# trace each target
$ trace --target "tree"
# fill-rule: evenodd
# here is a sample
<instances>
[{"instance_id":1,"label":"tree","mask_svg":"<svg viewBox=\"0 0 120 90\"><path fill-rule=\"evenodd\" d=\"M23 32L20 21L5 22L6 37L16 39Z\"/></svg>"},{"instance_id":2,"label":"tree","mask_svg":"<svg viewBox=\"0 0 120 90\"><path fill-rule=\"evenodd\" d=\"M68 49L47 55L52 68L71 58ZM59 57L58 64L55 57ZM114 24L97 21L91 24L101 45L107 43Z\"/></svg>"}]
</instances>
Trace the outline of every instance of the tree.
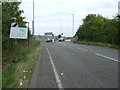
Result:
<instances>
[{"instance_id":1,"label":"tree","mask_svg":"<svg viewBox=\"0 0 120 90\"><path fill-rule=\"evenodd\" d=\"M4 51L9 48L9 49L15 46L14 45L13 42L14 44L14 40L11 40L9 37L11 24L12 22L12 17L16 17L17 18L17 22L20 27L27 27L25 26L25 22L24 19L26 18L21 16L21 15L24 11L23 10L19 10L19 5L22 3L18 2L2 2L2 43L3 49L2 47L3 51Z\"/></svg>"},{"instance_id":2,"label":"tree","mask_svg":"<svg viewBox=\"0 0 120 90\"><path fill-rule=\"evenodd\" d=\"M75 35L77 38L79 40L99 42L108 43L117 45L118 43L118 26L119 18L115 17L113 19L109 19L102 16L103 15L88 14L83 20L83 24L81 25L80 26L78 30Z\"/></svg>"}]
</instances>

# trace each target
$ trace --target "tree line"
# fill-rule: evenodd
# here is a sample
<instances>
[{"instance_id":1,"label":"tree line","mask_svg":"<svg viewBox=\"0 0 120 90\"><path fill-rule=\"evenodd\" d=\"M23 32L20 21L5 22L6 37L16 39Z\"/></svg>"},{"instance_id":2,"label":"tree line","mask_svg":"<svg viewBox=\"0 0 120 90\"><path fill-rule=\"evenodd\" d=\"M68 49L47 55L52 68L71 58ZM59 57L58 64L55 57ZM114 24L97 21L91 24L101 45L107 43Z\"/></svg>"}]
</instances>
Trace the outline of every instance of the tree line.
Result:
<instances>
[{"instance_id":1,"label":"tree line","mask_svg":"<svg viewBox=\"0 0 120 90\"><path fill-rule=\"evenodd\" d=\"M24 21L25 17L21 16L23 15L21 14L25 12L22 10L20 10L19 5L22 3L18 2L2 2L1 7L2 5L2 49L3 53L7 50L9 50L15 48L15 43L14 45L15 41L16 40L12 39L9 38L10 32L11 23L13 22L12 17L16 17L17 18L16 21L17 22L19 27L26 27L26 23L28 22ZM30 37L30 32L29 35ZM21 41L23 42L22 39ZM19 41L20 43L20 40Z\"/></svg>"},{"instance_id":2,"label":"tree line","mask_svg":"<svg viewBox=\"0 0 120 90\"><path fill-rule=\"evenodd\" d=\"M104 17L101 15L92 14L88 14L83 20L83 24L79 26L78 30L75 35L74 37L76 37L78 41L87 41L98 42L107 43L111 44L118 45L120 44L119 35L119 31L118 33L119 29L118 29L120 22L119 24L120 20L120 16L118 15L116 15L113 19L109 19Z\"/></svg>"}]
</instances>

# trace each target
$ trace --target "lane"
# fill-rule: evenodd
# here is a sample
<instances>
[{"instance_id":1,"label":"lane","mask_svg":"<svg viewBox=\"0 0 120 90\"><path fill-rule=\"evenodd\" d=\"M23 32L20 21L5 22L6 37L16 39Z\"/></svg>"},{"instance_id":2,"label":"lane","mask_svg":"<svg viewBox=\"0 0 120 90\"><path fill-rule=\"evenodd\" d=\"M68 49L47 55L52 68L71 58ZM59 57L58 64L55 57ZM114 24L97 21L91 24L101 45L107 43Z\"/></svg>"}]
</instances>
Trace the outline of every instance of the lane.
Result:
<instances>
[{"instance_id":1,"label":"lane","mask_svg":"<svg viewBox=\"0 0 120 90\"><path fill-rule=\"evenodd\" d=\"M61 44L57 42L55 43L45 43L44 46L48 49L50 53L57 70L64 88L116 88L118 85L118 63L113 61L107 60L105 59L107 58L100 57L92 53L91 53L81 50L76 49L76 44L74 47L73 44L69 44L70 46L67 45L66 41L64 46L61 42Z\"/></svg>"},{"instance_id":2,"label":"lane","mask_svg":"<svg viewBox=\"0 0 120 90\"><path fill-rule=\"evenodd\" d=\"M118 60L118 49L114 49L106 47L95 46L89 45L78 44L66 41L67 42L61 43L59 44L63 44L64 46L64 44L69 47L75 48L75 47L81 50L90 52L91 53L97 53L103 55L107 57L114 58L112 59Z\"/></svg>"},{"instance_id":3,"label":"lane","mask_svg":"<svg viewBox=\"0 0 120 90\"><path fill-rule=\"evenodd\" d=\"M68 45L70 45L74 47L77 47L85 49L91 52L101 53L102 54L108 56L112 58L118 59L118 50L116 49L114 49L106 47L96 46L88 45L78 44L70 42L63 42L66 43Z\"/></svg>"}]
</instances>

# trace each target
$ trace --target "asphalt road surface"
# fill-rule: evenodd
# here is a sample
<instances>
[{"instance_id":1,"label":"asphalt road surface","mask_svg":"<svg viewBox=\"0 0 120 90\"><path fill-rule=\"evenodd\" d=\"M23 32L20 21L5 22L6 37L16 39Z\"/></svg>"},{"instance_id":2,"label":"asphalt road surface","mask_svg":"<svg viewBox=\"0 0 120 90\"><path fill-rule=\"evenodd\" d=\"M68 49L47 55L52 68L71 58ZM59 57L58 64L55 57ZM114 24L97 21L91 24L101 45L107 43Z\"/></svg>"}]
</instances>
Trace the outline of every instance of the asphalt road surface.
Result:
<instances>
[{"instance_id":1,"label":"asphalt road surface","mask_svg":"<svg viewBox=\"0 0 120 90\"><path fill-rule=\"evenodd\" d=\"M45 43L42 46L42 52L39 58L38 57L38 62L32 75L30 83L28 87L29 88L118 88L118 50L105 47L94 46L78 44L72 43L67 41L65 42Z\"/></svg>"}]
</instances>

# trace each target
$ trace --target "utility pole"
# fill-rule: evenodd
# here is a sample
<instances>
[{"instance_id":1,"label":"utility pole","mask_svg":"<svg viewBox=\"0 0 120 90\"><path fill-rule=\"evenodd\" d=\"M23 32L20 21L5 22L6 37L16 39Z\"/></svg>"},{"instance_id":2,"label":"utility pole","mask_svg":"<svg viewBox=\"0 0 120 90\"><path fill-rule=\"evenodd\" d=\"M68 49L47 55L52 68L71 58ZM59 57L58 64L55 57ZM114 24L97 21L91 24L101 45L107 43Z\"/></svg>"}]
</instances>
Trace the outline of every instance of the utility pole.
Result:
<instances>
[{"instance_id":1,"label":"utility pole","mask_svg":"<svg viewBox=\"0 0 120 90\"><path fill-rule=\"evenodd\" d=\"M74 36L74 14L72 14L73 18L72 19L73 23L72 21L72 36Z\"/></svg>"},{"instance_id":2,"label":"utility pole","mask_svg":"<svg viewBox=\"0 0 120 90\"><path fill-rule=\"evenodd\" d=\"M34 0L33 1L33 19L32 23L33 33L33 37L34 35Z\"/></svg>"},{"instance_id":3,"label":"utility pole","mask_svg":"<svg viewBox=\"0 0 120 90\"><path fill-rule=\"evenodd\" d=\"M118 3L118 15L120 15L120 0Z\"/></svg>"},{"instance_id":4,"label":"utility pole","mask_svg":"<svg viewBox=\"0 0 120 90\"><path fill-rule=\"evenodd\" d=\"M60 35L61 33L61 22L60 24Z\"/></svg>"}]
</instances>

